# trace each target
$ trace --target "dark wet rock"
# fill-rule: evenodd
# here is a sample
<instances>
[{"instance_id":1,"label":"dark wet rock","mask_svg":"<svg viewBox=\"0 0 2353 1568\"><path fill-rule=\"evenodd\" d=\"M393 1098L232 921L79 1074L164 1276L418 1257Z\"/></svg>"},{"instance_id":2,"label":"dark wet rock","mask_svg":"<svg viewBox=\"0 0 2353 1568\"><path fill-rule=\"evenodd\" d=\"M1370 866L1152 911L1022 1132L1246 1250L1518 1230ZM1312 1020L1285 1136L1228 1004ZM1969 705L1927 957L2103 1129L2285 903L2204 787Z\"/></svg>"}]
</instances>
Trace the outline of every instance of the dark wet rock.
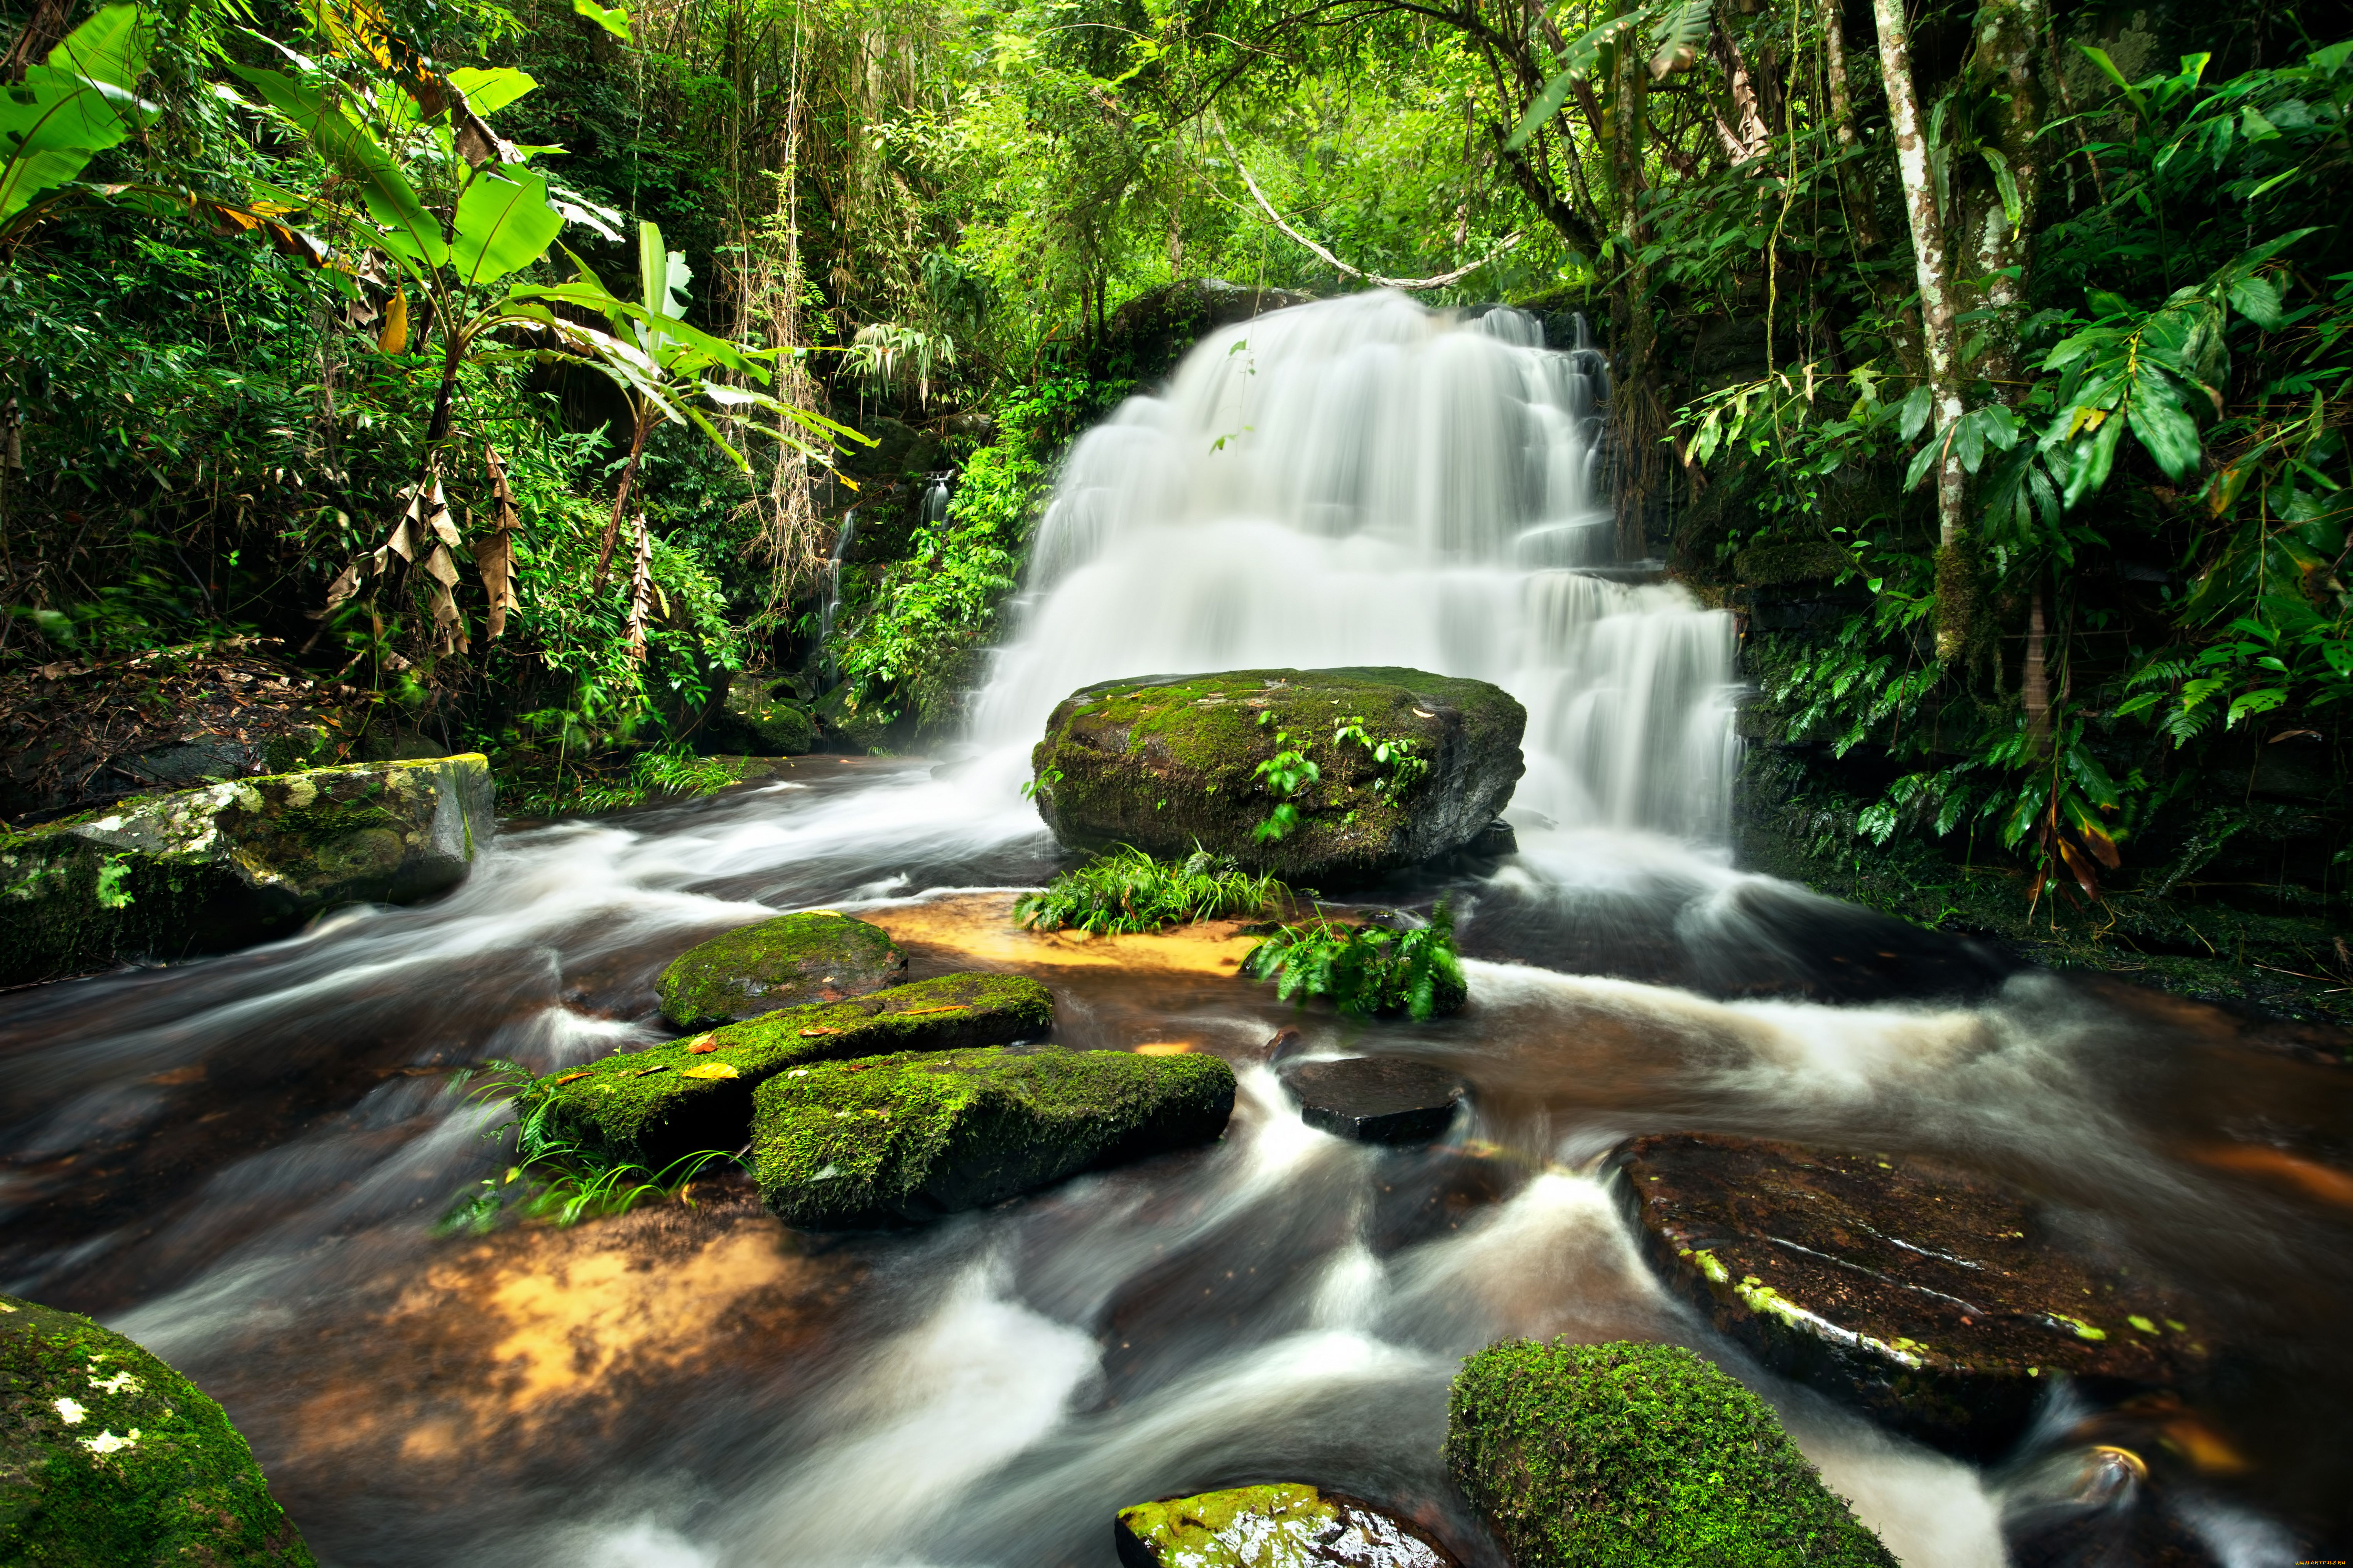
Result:
<instances>
[{"instance_id":1,"label":"dark wet rock","mask_svg":"<svg viewBox=\"0 0 2353 1568\"><path fill-rule=\"evenodd\" d=\"M708 726L711 740L719 745L741 747L746 754L772 757L803 755L816 749L816 724L806 708L787 699L786 682L772 675L738 675L733 678L719 710L711 715Z\"/></svg>"},{"instance_id":2,"label":"dark wet rock","mask_svg":"<svg viewBox=\"0 0 2353 1568\"><path fill-rule=\"evenodd\" d=\"M1508 802L1524 768L1519 746L1526 714L1516 700L1494 686L1399 668L1316 670L1269 669L1113 681L1082 689L1057 707L1033 755L1040 814L1063 844L1090 848L1126 843L1159 857L1183 857L1199 847L1301 885L1326 889L1367 879L1460 849L1478 837ZM1256 775L1259 765L1284 750L1303 752L1322 775L1284 801ZM1379 761L1373 746L1335 738L1335 727L1355 721L1377 746L1405 742L1413 762ZM1285 803L1299 821L1280 839L1261 839L1254 830Z\"/></svg>"},{"instance_id":3,"label":"dark wet rock","mask_svg":"<svg viewBox=\"0 0 2353 1568\"><path fill-rule=\"evenodd\" d=\"M1045 986L1025 977L963 973L924 980L840 1003L787 1008L644 1050L620 1054L540 1079L524 1092L520 1108L527 1114L541 1111L551 1140L578 1145L603 1157L631 1160L655 1169L694 1152L742 1149L750 1134L754 1089L776 1073L814 1062L913 1051L949 1051L1039 1038L1052 1027L1053 998Z\"/></svg>"},{"instance_id":4,"label":"dark wet rock","mask_svg":"<svg viewBox=\"0 0 2353 1568\"><path fill-rule=\"evenodd\" d=\"M1418 1526L1366 1503L1302 1483L1271 1483L1139 1504L1121 1510L1114 1522L1116 1546L1122 1568L1455 1568L1457 1560Z\"/></svg>"},{"instance_id":5,"label":"dark wet rock","mask_svg":"<svg viewBox=\"0 0 2353 1568\"><path fill-rule=\"evenodd\" d=\"M287 933L321 910L355 902L407 902L443 890L464 878L478 849L494 831L495 784L485 757L472 754L433 761L350 765L228 782L163 795L137 797L78 818L0 837L0 984L23 983L83 971L127 957L176 959Z\"/></svg>"},{"instance_id":6,"label":"dark wet rock","mask_svg":"<svg viewBox=\"0 0 2353 1568\"><path fill-rule=\"evenodd\" d=\"M1216 1140L1227 1124L1235 1095L1235 1078L1224 1060L1209 1055L1154 1056L1043 1047L916 1053L813 1064L768 1078L754 1093L753 1171L770 1209L791 1226L818 1230L871 1229L908 1224L998 1202L1082 1172Z\"/></svg>"},{"instance_id":7,"label":"dark wet rock","mask_svg":"<svg viewBox=\"0 0 2353 1568\"><path fill-rule=\"evenodd\" d=\"M2021 1191L1915 1158L1841 1152L1718 1136L1676 1134L1637 1139L1618 1156L1651 1260L1680 1293L1773 1369L1810 1383L1921 1440L1975 1459L2000 1455L2021 1434L2052 1379L2065 1375L2097 1398L2180 1384L2199 1374L2209 1354L2188 1308L2058 1226L2055 1215Z\"/></svg>"},{"instance_id":8,"label":"dark wet rock","mask_svg":"<svg viewBox=\"0 0 2353 1568\"><path fill-rule=\"evenodd\" d=\"M1526 1340L1498 1342L1469 1359L1452 1387L1444 1460L1459 1488L1486 1520L1516 1568L1585 1568L1598 1564L1740 1564L1749 1568L1894 1568L1894 1559L1825 1484L1760 1399L1697 1354L1681 1346L1621 1342L1577 1346L1563 1339L1548 1346Z\"/></svg>"},{"instance_id":9,"label":"dark wet rock","mask_svg":"<svg viewBox=\"0 0 2353 1568\"><path fill-rule=\"evenodd\" d=\"M1311 1127L1358 1142L1395 1144L1428 1142L1444 1133L1466 1089L1458 1075L1436 1064L1408 1058L1374 1057L1303 1063L1282 1071L1284 1086L1300 1100L1302 1118Z\"/></svg>"},{"instance_id":10,"label":"dark wet rock","mask_svg":"<svg viewBox=\"0 0 2353 1568\"><path fill-rule=\"evenodd\" d=\"M1312 296L1277 289L1256 288L1216 279L1186 279L1166 284L1127 301L1112 313L1093 358L1098 376L1150 384L1168 375L1201 337L1213 330L1309 301Z\"/></svg>"},{"instance_id":11,"label":"dark wet rock","mask_svg":"<svg viewBox=\"0 0 2353 1568\"><path fill-rule=\"evenodd\" d=\"M908 959L881 927L828 911L805 911L786 915L738 929L689 949L664 970L657 984L663 1016L679 1026L748 1018L783 1007L838 1002L882 989L905 973Z\"/></svg>"},{"instance_id":12,"label":"dark wet rock","mask_svg":"<svg viewBox=\"0 0 2353 1568\"><path fill-rule=\"evenodd\" d=\"M310 1568L316 1561L274 1498L247 1444L216 1402L138 1344L81 1316L0 1295L0 1562L51 1568L106 1568L181 1563L220 1568Z\"/></svg>"}]
</instances>

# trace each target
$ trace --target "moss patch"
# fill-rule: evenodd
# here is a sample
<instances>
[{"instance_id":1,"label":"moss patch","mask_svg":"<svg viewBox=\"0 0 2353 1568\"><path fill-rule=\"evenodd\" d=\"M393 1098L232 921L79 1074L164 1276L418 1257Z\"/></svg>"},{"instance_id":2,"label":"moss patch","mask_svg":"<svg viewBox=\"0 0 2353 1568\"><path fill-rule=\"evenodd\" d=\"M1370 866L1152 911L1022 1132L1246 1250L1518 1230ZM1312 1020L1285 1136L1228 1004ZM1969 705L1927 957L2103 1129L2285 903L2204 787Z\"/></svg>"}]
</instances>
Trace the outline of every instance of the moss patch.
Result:
<instances>
[{"instance_id":1,"label":"moss patch","mask_svg":"<svg viewBox=\"0 0 2353 1568\"><path fill-rule=\"evenodd\" d=\"M1411 1526L1369 1507L1302 1483L1270 1483L1136 1505L1121 1510L1116 1521L1117 1547L1123 1568L1333 1568L1336 1565L1389 1568L1451 1568L1455 1560Z\"/></svg>"},{"instance_id":2,"label":"moss patch","mask_svg":"<svg viewBox=\"0 0 2353 1568\"><path fill-rule=\"evenodd\" d=\"M1214 1140L1230 1117L1236 1080L1224 1060L1208 1055L1149 1057L1124 1052L993 1047L941 1054L913 1054L816 1064L769 1077L754 1093L753 1170L770 1208L791 1225L812 1229L861 1229L913 1222L997 1202L1091 1168Z\"/></svg>"},{"instance_id":3,"label":"moss patch","mask_svg":"<svg viewBox=\"0 0 2353 1568\"><path fill-rule=\"evenodd\" d=\"M217 1568L306 1568L315 1562L294 1526L269 1494L265 1477L218 1404L143 1348L87 1318L0 1296L0 1562L51 1568L121 1568L134 1564L197 1563Z\"/></svg>"},{"instance_id":4,"label":"moss patch","mask_svg":"<svg viewBox=\"0 0 2353 1568\"><path fill-rule=\"evenodd\" d=\"M816 726L807 710L776 694L779 682L754 676L736 677L723 701L724 728L731 739L740 740L753 754L770 756L802 755L815 750Z\"/></svg>"},{"instance_id":5,"label":"moss patch","mask_svg":"<svg viewBox=\"0 0 2353 1568\"><path fill-rule=\"evenodd\" d=\"M1488 1520L1517 1568L1893 1568L1895 1560L1823 1482L1761 1400L1691 1350L1661 1344L1545 1345L1525 1340L1500 1342L1469 1359L1452 1387L1445 1458L1456 1483Z\"/></svg>"},{"instance_id":6,"label":"moss patch","mask_svg":"<svg viewBox=\"0 0 2353 1568\"><path fill-rule=\"evenodd\" d=\"M885 930L868 922L828 912L797 912L747 926L691 948L665 969L657 984L663 1016L681 1027L700 1022L748 1018L781 1007L841 1001L882 988L906 969L907 960Z\"/></svg>"},{"instance_id":7,"label":"moss patch","mask_svg":"<svg viewBox=\"0 0 2353 1568\"><path fill-rule=\"evenodd\" d=\"M1064 842L1091 847L1126 843L1155 856L1180 858L1198 846L1297 883L1328 888L1365 879L1461 847L1504 807L1523 770L1519 746L1526 717L1519 702L1492 685L1398 668L1322 670L1271 669L1108 683L1082 689L1057 707L1033 755L1041 816ZM1255 772L1281 750L1299 751L1317 765L1321 779L1287 798L1301 820L1282 839L1260 841L1252 831L1282 803ZM1407 742L1419 771L1377 759L1376 746ZM1372 743L1335 738L1337 725L1356 720Z\"/></svg>"},{"instance_id":8,"label":"moss patch","mask_svg":"<svg viewBox=\"0 0 2353 1568\"><path fill-rule=\"evenodd\" d=\"M551 1139L581 1146L601 1157L634 1161L657 1169L683 1153L743 1146L751 1127L753 1090L765 1079L794 1066L837 1058L965 1048L1039 1037L1052 1026L1053 1000L1046 987L1025 977L965 973L921 981L846 1002L790 1008L540 1079L522 1095L519 1108L525 1116L543 1110Z\"/></svg>"}]
</instances>

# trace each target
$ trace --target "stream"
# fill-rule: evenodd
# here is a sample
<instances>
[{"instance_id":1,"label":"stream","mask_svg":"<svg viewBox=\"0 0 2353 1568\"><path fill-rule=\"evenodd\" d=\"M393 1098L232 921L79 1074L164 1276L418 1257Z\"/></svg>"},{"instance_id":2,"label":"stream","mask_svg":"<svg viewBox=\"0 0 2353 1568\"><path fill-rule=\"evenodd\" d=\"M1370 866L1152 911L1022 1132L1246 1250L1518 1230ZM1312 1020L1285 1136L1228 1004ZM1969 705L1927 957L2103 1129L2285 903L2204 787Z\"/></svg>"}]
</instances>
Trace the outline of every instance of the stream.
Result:
<instances>
[{"instance_id":1,"label":"stream","mask_svg":"<svg viewBox=\"0 0 2353 1568\"><path fill-rule=\"evenodd\" d=\"M2353 1152L2353 1075L2298 1050L2295 1032L2105 979L2058 975L1732 868L1724 842L1734 769L1735 626L1643 566L1615 562L1592 468L1599 358L1546 349L1527 317L1435 315L1392 294L1312 305L1210 335L1160 397L1135 399L1071 453L965 745L940 758L799 758L776 781L687 804L501 833L459 889L427 907L346 910L270 947L0 995L0 1289L97 1315L175 1364L226 1405L324 1564L645 1568L1107 1565L1114 1510L1135 1500L1263 1479L1307 1479L1420 1518L1468 1564L1502 1563L1441 1468L1447 1384L1462 1356L1504 1335L1663 1339L1695 1345L1768 1398L1809 1456L1909 1568L1990 1568L2013 1557L2071 1457L2136 1419L2166 1447L2126 1507L2225 1568L2340 1557L2353 1532L2353 1352L2346 1345L2353 1205L2325 1179ZM684 946L778 910L851 911L892 930L921 976L969 967L1030 973L1054 989L1063 1045L1211 1050L1233 1062L1242 1089L1226 1139L906 1233L823 1239L785 1231L736 1179L579 1227L438 1234L455 1203L503 1173L499 1108L452 1087L453 1068L501 1058L543 1071L662 1039L652 981ZM1425 1024L1351 1022L1237 980L1228 930L1091 943L1016 931L1010 900L1070 864L1018 793L1047 709L1087 680L1150 671L1404 664L1504 684L1531 711L1514 855L1480 870L1431 870L1364 895L1389 908L1452 901L1472 994L1463 1013ZM2031 1188L2196 1299L2226 1349L2226 1373L2157 1415L2101 1411L2061 1387L2020 1453L1985 1468L1938 1457L1756 1366L1662 1289L1643 1262L1602 1162L1628 1136L1694 1129L1930 1155ZM1434 1148L1382 1152L1306 1129L1267 1064L1283 1030L1294 1053L1418 1055L1463 1075L1469 1109ZM2121 1525L2036 1562L2137 1563Z\"/></svg>"}]
</instances>

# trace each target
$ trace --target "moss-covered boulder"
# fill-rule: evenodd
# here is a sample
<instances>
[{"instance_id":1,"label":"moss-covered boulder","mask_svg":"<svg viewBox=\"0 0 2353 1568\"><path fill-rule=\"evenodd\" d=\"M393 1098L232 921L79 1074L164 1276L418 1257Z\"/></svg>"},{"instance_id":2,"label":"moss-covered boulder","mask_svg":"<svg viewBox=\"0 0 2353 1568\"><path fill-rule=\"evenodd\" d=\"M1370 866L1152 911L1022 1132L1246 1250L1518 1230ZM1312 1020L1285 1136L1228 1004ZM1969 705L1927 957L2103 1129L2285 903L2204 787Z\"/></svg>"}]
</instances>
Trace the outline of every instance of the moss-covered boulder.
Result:
<instances>
[{"instance_id":1,"label":"moss-covered boulder","mask_svg":"<svg viewBox=\"0 0 2353 1568\"><path fill-rule=\"evenodd\" d=\"M771 1076L807 1063L907 1051L944 1051L1038 1039L1051 1028L1054 999L1045 986L1021 976L961 973L894 987L850 1001L790 1008L542 1078L522 1096L521 1111L540 1117L551 1138L606 1157L636 1161L656 1169L689 1152L742 1148L751 1131L754 1089Z\"/></svg>"},{"instance_id":2,"label":"moss-covered boulder","mask_svg":"<svg viewBox=\"0 0 2353 1568\"><path fill-rule=\"evenodd\" d=\"M171 959L234 947L292 931L315 913L353 902L406 902L445 889L465 878L477 851L494 832L495 785L486 757L477 755L349 765L241 780L119 803L99 813L0 837L0 984L25 983L83 971L131 956Z\"/></svg>"},{"instance_id":3,"label":"moss-covered boulder","mask_svg":"<svg viewBox=\"0 0 2353 1568\"><path fill-rule=\"evenodd\" d=\"M723 701L716 726L726 743L742 745L751 754L768 756L801 755L815 750L816 728L808 710L785 695L789 689L774 676L740 675L733 677Z\"/></svg>"},{"instance_id":4,"label":"moss-covered boulder","mask_svg":"<svg viewBox=\"0 0 2353 1568\"><path fill-rule=\"evenodd\" d=\"M315 1560L269 1489L247 1444L215 1401L138 1344L80 1316L0 1295L0 1563L56 1568L163 1568L166 1564L203 1564L209 1568L308 1568Z\"/></svg>"},{"instance_id":5,"label":"moss-covered boulder","mask_svg":"<svg viewBox=\"0 0 2353 1568\"><path fill-rule=\"evenodd\" d=\"M1456 1483L1490 1524L1516 1568L1893 1568L1896 1561L1825 1484L1760 1399L1700 1356L1680 1346L1620 1342L1593 1345L1523 1341L1499 1342L1470 1358L1453 1384L1444 1458Z\"/></svg>"},{"instance_id":6,"label":"moss-covered boulder","mask_svg":"<svg viewBox=\"0 0 2353 1568\"><path fill-rule=\"evenodd\" d=\"M822 1230L880 1228L993 1204L1087 1170L1215 1140L1229 1121L1237 1086L1225 1061L1210 1055L1154 1056L1043 1047L985 1049L828 1061L771 1075L754 1093L753 1171L769 1207L790 1226Z\"/></svg>"},{"instance_id":7,"label":"moss-covered boulder","mask_svg":"<svg viewBox=\"0 0 2353 1568\"><path fill-rule=\"evenodd\" d=\"M1121 1511L1114 1521L1116 1547L1123 1568L1454 1568L1457 1560L1417 1527L1369 1505L1302 1483L1271 1483L1134 1505Z\"/></svg>"},{"instance_id":8,"label":"moss-covered boulder","mask_svg":"<svg viewBox=\"0 0 2353 1568\"><path fill-rule=\"evenodd\" d=\"M663 1016L680 1026L747 1018L782 1007L841 1001L883 988L905 972L908 959L881 927L828 911L802 911L743 927L690 949L666 968L656 984Z\"/></svg>"},{"instance_id":9,"label":"moss-covered boulder","mask_svg":"<svg viewBox=\"0 0 2353 1568\"><path fill-rule=\"evenodd\" d=\"M2020 1190L1913 1157L1840 1152L1713 1135L1671 1134L1634 1140L1617 1155L1651 1263L1679 1294L1769 1366L1862 1408L1890 1427L1980 1461L2000 1456L2023 1433L2052 1379L2062 1375L2109 1398L2192 1381L2203 1371L2209 1352L2194 1310L2119 1259L2100 1257L2085 1236Z\"/></svg>"},{"instance_id":10,"label":"moss-covered boulder","mask_svg":"<svg viewBox=\"0 0 2353 1568\"><path fill-rule=\"evenodd\" d=\"M1057 706L1033 757L1039 811L1059 839L1076 847L1129 844L1158 857L1181 857L1199 846L1301 885L1327 889L1377 877L1472 845L1509 801L1524 766L1519 747L1526 714L1511 695L1487 683L1397 668L1317 670L1271 669L1115 681L1083 689ZM1316 778L1296 777L1287 795L1258 770L1287 752L1314 764ZM1257 834L1285 807L1295 816L1279 838Z\"/></svg>"}]
</instances>

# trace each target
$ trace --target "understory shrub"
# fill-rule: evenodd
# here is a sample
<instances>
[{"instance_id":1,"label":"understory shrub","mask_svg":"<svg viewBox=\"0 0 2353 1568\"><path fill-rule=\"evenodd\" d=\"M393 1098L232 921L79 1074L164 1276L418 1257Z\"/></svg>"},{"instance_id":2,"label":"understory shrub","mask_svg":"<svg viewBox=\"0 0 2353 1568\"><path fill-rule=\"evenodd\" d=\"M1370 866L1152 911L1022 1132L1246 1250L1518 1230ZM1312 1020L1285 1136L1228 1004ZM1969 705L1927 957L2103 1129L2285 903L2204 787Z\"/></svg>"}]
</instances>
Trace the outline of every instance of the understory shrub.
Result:
<instances>
[{"instance_id":1,"label":"understory shrub","mask_svg":"<svg viewBox=\"0 0 2353 1568\"><path fill-rule=\"evenodd\" d=\"M1272 876L1249 874L1230 859L1198 849L1181 861L1162 861L1124 845L1079 868L1059 875L1044 890L1022 896L1015 904L1015 918L1027 928L1042 931L1075 929L1097 935L1141 933L1183 923L1267 915L1290 900L1293 890Z\"/></svg>"},{"instance_id":2,"label":"understory shrub","mask_svg":"<svg viewBox=\"0 0 2353 1568\"><path fill-rule=\"evenodd\" d=\"M1407 1014L1418 1021L1461 1008L1469 994L1456 951L1450 910L1441 900L1426 927L1400 931L1376 925L1351 925L1321 916L1307 923L1281 925L1244 958L1240 973L1249 979L1275 981L1280 997L1287 1000L1328 997L1345 1013L1359 1016Z\"/></svg>"}]
</instances>

